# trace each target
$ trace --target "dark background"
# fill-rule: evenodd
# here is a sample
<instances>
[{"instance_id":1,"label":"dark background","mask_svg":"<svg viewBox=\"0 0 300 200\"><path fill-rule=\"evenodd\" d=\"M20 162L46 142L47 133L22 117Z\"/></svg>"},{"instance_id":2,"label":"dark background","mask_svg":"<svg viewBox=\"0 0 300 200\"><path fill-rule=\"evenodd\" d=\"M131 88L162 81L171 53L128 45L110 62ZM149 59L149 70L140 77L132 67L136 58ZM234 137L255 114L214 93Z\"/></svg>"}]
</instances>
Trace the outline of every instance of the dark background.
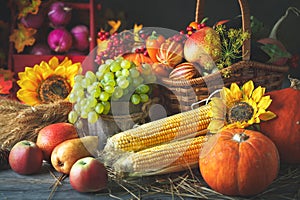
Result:
<instances>
[{"instance_id":1,"label":"dark background","mask_svg":"<svg viewBox=\"0 0 300 200\"><path fill-rule=\"evenodd\" d=\"M99 0L103 7L103 11L108 8L112 9L117 13L124 10L127 18L127 28L132 28L134 23L142 24L147 27L160 27L178 30L184 29L189 23L195 19L195 12L196 0ZM293 6L300 9L300 0L249 0L250 14L254 16L264 23L267 28L271 29L278 19L284 14L288 7ZM234 18L236 16L240 15L239 5L237 0L205 0L204 15L209 18L208 23L214 24L218 20ZM287 45L294 51L299 51L300 41L299 32L300 34L300 17L297 18L295 14L290 13L286 21L284 21L278 32L278 38Z\"/></svg>"},{"instance_id":2,"label":"dark background","mask_svg":"<svg viewBox=\"0 0 300 200\"><path fill-rule=\"evenodd\" d=\"M196 0L95 0L102 5L102 9L97 11L96 20L96 27L99 29L104 26L102 22L110 18L115 19L122 18L123 20L122 29L131 29L135 23L144 25L144 27L161 27L179 31L186 28L189 23L195 19L195 12ZM300 9L300 0L249 0L250 14L254 16L262 22L263 22L267 31L266 36L279 18L284 15L288 7L293 6ZM220 20L225 19L230 19L240 15L239 5L237 0L205 0L204 15L209 18L208 24L211 25ZM290 13L287 19L283 22L278 31L277 37L286 47L291 54L300 54L300 39L299 35L300 31L300 15L298 18L294 13ZM0 0L1 5L0 10L0 20L9 20L9 9L5 6L8 1L6 0ZM296 68L292 68L291 73L300 78L299 66ZM77 0L77 2L88 2L88 0Z\"/></svg>"},{"instance_id":3,"label":"dark background","mask_svg":"<svg viewBox=\"0 0 300 200\"><path fill-rule=\"evenodd\" d=\"M142 24L146 27L160 27L167 28L179 31L185 28L189 23L195 19L195 12L196 0L144 0L100 0L104 14L110 7L114 12L117 15L124 11L127 20L126 23L126 28L131 29L135 23ZM300 0L249 0L250 14L254 16L262 22L263 22L267 31L265 36L268 36L269 32L277 21L284 15L288 7L292 6L300 9ZM230 19L240 15L240 8L237 0L205 0L204 15L209 18L208 24L212 25L216 22L223 19ZM300 15L298 18L294 13L290 13L285 21L280 25L278 32L277 37L286 47L291 54L300 54ZM292 68L290 73L299 78L300 78L299 65L297 68Z\"/></svg>"}]
</instances>

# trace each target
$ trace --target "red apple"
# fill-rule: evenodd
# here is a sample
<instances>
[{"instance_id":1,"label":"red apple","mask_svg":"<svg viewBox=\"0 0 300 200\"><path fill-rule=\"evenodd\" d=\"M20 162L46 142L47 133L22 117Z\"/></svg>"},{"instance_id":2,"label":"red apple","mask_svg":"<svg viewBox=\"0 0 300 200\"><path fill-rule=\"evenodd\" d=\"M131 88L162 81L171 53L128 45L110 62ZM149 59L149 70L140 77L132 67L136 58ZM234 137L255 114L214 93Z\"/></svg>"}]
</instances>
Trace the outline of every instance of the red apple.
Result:
<instances>
[{"instance_id":1,"label":"red apple","mask_svg":"<svg viewBox=\"0 0 300 200\"><path fill-rule=\"evenodd\" d=\"M54 148L59 144L66 140L71 139L78 138L77 130L76 130L75 126L69 123L61 122L60 123L56 123L46 126L40 130L38 134L36 143L39 148L43 151L43 156L44 160L49 161L50 161L51 154Z\"/></svg>"},{"instance_id":2,"label":"red apple","mask_svg":"<svg viewBox=\"0 0 300 200\"><path fill-rule=\"evenodd\" d=\"M214 67L215 69L215 64L214 62L220 57L221 53L221 43L220 38L217 32L212 28L207 26L207 27L202 28L196 32L191 35L186 41L184 45L184 58L188 61L192 63L196 62L206 70L211 71Z\"/></svg>"},{"instance_id":3,"label":"red apple","mask_svg":"<svg viewBox=\"0 0 300 200\"><path fill-rule=\"evenodd\" d=\"M39 172L41 168L43 160L43 154L41 149L34 142L26 140L22 140L14 145L11 150L9 156L9 162L11 169L17 173L26 175L29 174L33 174Z\"/></svg>"},{"instance_id":4,"label":"red apple","mask_svg":"<svg viewBox=\"0 0 300 200\"><path fill-rule=\"evenodd\" d=\"M108 177L107 172L105 167L100 161L95 158L91 157L85 157L76 161L73 165L70 171L69 177L70 183L73 188L79 192L94 192L99 191L106 188L107 187Z\"/></svg>"}]
</instances>

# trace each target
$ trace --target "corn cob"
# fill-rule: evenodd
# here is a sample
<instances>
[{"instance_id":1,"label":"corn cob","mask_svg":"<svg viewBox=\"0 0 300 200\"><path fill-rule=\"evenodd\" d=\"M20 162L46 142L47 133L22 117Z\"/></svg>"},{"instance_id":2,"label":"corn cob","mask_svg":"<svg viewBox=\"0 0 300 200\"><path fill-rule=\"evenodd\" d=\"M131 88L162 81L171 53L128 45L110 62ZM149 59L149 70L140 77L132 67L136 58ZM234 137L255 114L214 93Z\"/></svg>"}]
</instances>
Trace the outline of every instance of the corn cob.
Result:
<instances>
[{"instance_id":1,"label":"corn cob","mask_svg":"<svg viewBox=\"0 0 300 200\"><path fill-rule=\"evenodd\" d=\"M182 138L194 137L198 135L202 135L206 134L206 129L210 123L211 119L207 114L210 108L208 104L195 109L177 114L161 119L147 123L137 127L114 135L107 140L107 144L105 145L104 152L109 154L113 154L117 152L121 153L125 151L137 151L153 146L167 142L177 139Z\"/></svg>"},{"instance_id":2,"label":"corn cob","mask_svg":"<svg viewBox=\"0 0 300 200\"><path fill-rule=\"evenodd\" d=\"M145 176L162 174L176 172L186 169L191 168L198 166L200 151L204 144L207 140L206 136L197 136L199 137L185 139L183 140L174 141L153 147L137 152L132 152L127 154L120 158L114 163L112 167L117 173L124 174L128 174L128 176Z\"/></svg>"}]
</instances>

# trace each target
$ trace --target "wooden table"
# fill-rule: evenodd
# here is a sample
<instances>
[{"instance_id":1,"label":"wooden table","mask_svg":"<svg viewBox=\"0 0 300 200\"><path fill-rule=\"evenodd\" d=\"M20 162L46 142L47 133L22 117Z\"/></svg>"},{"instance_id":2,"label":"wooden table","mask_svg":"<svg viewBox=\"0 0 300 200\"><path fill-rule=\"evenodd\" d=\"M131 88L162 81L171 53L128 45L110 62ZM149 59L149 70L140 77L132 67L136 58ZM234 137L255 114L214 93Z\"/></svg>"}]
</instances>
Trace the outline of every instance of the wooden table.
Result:
<instances>
[{"instance_id":1,"label":"wooden table","mask_svg":"<svg viewBox=\"0 0 300 200\"><path fill-rule=\"evenodd\" d=\"M30 175L19 175L10 169L6 170L0 170L0 200L24 200L28 199L32 200L63 199L81 200L90 199L101 199L105 200L112 199L135 199L132 195L122 189L115 183L109 183L111 184L116 184L108 190L102 191L95 193L80 193L74 190L71 186L68 178L64 179L53 194L51 195L52 188L51 187L55 182L55 178L60 176L52 167L47 164L44 164L42 169L38 174ZM300 199L300 166L293 166L291 167L285 167L281 170L277 179L264 193L252 198L231 197L218 195L218 199L245 200L277 200L281 199L298 200ZM156 193L152 193L147 195L143 195L141 199L151 200L172 199L171 195ZM211 197L208 196L208 199L217 199ZM182 199L175 196L174 199ZM192 199L186 197L183 199ZM120 188L119 192L116 188Z\"/></svg>"}]
</instances>

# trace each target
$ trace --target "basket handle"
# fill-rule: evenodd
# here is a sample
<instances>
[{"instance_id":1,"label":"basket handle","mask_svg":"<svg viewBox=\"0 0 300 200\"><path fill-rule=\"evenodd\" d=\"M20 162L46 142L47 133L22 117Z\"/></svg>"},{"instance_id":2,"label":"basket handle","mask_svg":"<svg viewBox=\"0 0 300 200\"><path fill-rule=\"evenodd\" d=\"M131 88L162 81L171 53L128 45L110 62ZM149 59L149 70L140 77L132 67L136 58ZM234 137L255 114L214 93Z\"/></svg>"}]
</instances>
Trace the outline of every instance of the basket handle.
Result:
<instances>
[{"instance_id":1,"label":"basket handle","mask_svg":"<svg viewBox=\"0 0 300 200\"><path fill-rule=\"evenodd\" d=\"M248 0L238 0L240 8L242 19L242 29L245 33L246 31L251 35L250 16L250 11L248 3ZM196 0L196 7L195 18L195 22L200 22L204 15L204 0ZM242 47L242 56L243 54L242 60L247 61L251 60L250 59L251 47L251 40L250 38L246 40L245 40Z\"/></svg>"}]
</instances>

